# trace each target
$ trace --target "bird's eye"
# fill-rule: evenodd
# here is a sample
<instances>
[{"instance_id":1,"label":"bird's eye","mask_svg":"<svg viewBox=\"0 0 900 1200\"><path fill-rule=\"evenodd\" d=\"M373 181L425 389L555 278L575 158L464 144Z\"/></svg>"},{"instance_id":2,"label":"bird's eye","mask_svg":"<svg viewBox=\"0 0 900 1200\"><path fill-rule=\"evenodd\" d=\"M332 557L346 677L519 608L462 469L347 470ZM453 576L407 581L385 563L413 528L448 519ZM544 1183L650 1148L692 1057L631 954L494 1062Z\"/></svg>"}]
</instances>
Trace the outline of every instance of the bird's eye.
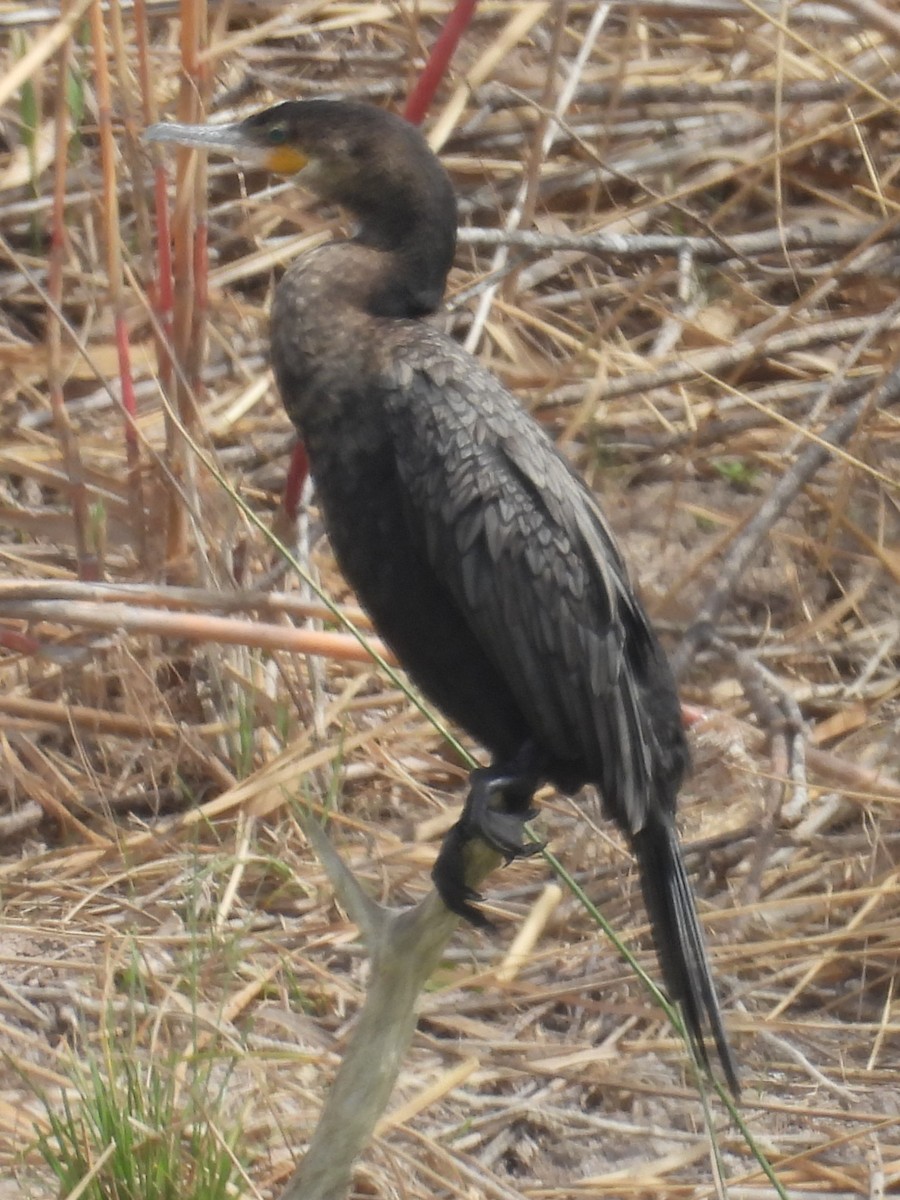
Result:
<instances>
[{"instance_id":1,"label":"bird's eye","mask_svg":"<svg viewBox=\"0 0 900 1200\"><path fill-rule=\"evenodd\" d=\"M277 146L285 144L288 136L286 127L283 125L274 125L267 131L267 138L270 145Z\"/></svg>"}]
</instances>

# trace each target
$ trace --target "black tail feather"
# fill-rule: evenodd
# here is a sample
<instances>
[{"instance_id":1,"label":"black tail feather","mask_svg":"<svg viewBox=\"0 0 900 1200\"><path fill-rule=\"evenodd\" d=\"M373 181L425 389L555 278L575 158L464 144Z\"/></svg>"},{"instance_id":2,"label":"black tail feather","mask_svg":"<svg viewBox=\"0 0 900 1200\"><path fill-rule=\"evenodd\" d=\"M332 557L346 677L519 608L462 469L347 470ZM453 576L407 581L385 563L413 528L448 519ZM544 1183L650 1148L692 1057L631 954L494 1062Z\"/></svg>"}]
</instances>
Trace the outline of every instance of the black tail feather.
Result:
<instances>
[{"instance_id":1,"label":"black tail feather","mask_svg":"<svg viewBox=\"0 0 900 1200\"><path fill-rule=\"evenodd\" d=\"M699 1061L708 1071L710 1066L705 1037L707 1029L711 1035L729 1087L736 1098L740 1091L736 1064L723 1026L692 892L685 869L674 825L664 818L652 820L632 839L655 945L669 998L680 1004L687 1031Z\"/></svg>"}]
</instances>

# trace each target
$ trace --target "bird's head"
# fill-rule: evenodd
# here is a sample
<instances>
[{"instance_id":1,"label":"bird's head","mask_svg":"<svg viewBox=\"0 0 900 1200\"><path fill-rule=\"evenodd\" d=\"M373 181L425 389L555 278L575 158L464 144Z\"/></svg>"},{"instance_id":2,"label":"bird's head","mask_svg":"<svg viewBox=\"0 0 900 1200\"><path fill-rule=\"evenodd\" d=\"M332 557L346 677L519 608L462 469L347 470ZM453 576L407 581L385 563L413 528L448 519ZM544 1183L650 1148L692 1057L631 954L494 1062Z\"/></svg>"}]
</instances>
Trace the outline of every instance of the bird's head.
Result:
<instances>
[{"instance_id":1,"label":"bird's head","mask_svg":"<svg viewBox=\"0 0 900 1200\"><path fill-rule=\"evenodd\" d=\"M360 224L354 240L395 253L407 259L410 274L416 276L420 300L409 303L409 310L431 311L439 303L455 249L456 201L450 180L418 129L400 117L370 105L348 101L309 100L284 102L233 124L216 125L158 124L147 129L144 140L179 144L229 156L244 165L294 177L326 202L338 204L350 211Z\"/></svg>"}]
</instances>

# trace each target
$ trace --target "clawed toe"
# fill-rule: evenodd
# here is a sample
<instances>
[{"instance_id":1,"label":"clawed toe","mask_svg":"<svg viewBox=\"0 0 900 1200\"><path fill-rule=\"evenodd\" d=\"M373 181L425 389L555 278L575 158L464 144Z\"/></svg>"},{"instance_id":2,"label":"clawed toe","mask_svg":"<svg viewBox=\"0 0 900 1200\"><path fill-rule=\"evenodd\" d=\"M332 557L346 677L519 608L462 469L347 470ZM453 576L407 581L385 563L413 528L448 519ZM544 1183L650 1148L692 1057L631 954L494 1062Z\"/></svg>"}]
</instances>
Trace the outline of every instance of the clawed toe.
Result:
<instances>
[{"instance_id":1,"label":"clawed toe","mask_svg":"<svg viewBox=\"0 0 900 1200\"><path fill-rule=\"evenodd\" d=\"M492 769L479 768L472 772L470 790L460 819L446 836L431 875L440 895L447 908L479 927L491 927L491 923L474 904L482 898L465 884L465 859L463 851L467 842L480 839L499 853L507 864L520 857L530 857L542 851L545 844L527 840L525 825L538 814L530 804L537 780L529 775L496 772Z\"/></svg>"},{"instance_id":2,"label":"clawed toe","mask_svg":"<svg viewBox=\"0 0 900 1200\"><path fill-rule=\"evenodd\" d=\"M432 878L441 899L448 909L479 928L492 929L494 924L474 905L482 900L482 895L464 883L465 864L462 850L469 839L458 824L447 833L432 871Z\"/></svg>"},{"instance_id":3,"label":"clawed toe","mask_svg":"<svg viewBox=\"0 0 900 1200\"><path fill-rule=\"evenodd\" d=\"M503 856L507 864L517 858L530 856L539 850L537 845L525 840L525 824L534 814L533 810L523 813L511 813L500 810L487 809L482 815L477 824L470 824L465 831L471 836L478 836Z\"/></svg>"}]
</instances>

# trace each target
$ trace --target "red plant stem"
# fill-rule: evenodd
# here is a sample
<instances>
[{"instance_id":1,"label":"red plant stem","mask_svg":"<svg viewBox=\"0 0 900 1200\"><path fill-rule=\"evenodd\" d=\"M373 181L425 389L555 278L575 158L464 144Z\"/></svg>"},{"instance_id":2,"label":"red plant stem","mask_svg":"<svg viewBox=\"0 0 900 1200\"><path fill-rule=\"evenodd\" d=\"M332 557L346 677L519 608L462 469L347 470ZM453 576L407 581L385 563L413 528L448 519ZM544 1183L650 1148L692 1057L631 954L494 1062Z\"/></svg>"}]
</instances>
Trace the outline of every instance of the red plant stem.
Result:
<instances>
[{"instance_id":1,"label":"red plant stem","mask_svg":"<svg viewBox=\"0 0 900 1200\"><path fill-rule=\"evenodd\" d=\"M26 656L40 654L43 648L43 644L32 636L10 629L0 629L0 646L13 652Z\"/></svg>"},{"instance_id":2,"label":"red plant stem","mask_svg":"<svg viewBox=\"0 0 900 1200\"><path fill-rule=\"evenodd\" d=\"M292 520L296 519L299 508L304 486L309 473L309 462L304 443L299 438L293 447L283 494L283 509L287 516Z\"/></svg>"},{"instance_id":3,"label":"red plant stem","mask_svg":"<svg viewBox=\"0 0 900 1200\"><path fill-rule=\"evenodd\" d=\"M122 309L122 304L117 303L114 321L122 405L126 415L125 435L128 452L128 464L129 474L140 492L140 478L139 445L136 426L137 410L136 395L130 365L130 350L127 321ZM142 503L136 515L139 528L139 536L143 534L143 507Z\"/></svg>"},{"instance_id":4,"label":"red plant stem","mask_svg":"<svg viewBox=\"0 0 900 1200\"><path fill-rule=\"evenodd\" d=\"M458 0L449 16L432 49L418 82L410 94L403 112L404 117L412 123L420 124L429 109L436 91L444 76L461 37L469 25L479 0Z\"/></svg>"}]
</instances>

